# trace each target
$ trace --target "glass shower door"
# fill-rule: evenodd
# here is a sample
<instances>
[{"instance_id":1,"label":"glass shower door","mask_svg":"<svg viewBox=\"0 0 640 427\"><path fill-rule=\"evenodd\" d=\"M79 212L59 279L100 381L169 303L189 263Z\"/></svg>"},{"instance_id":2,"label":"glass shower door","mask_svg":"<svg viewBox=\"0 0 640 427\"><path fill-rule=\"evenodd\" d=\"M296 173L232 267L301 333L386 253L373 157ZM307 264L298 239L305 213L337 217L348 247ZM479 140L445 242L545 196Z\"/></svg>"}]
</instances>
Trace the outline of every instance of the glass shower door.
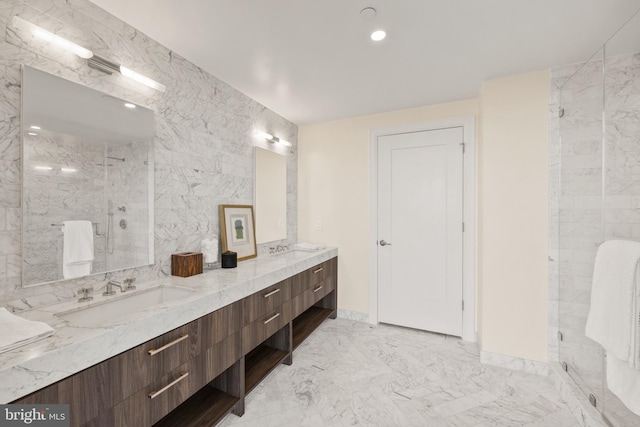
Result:
<instances>
[{"instance_id":1,"label":"glass shower door","mask_svg":"<svg viewBox=\"0 0 640 427\"><path fill-rule=\"evenodd\" d=\"M561 84L559 92L560 175L558 205L558 326L561 337L558 350L560 363L565 364L567 371L585 394L595 400L598 409L602 410L602 378L603 354L600 346L585 336L585 326L589 309L594 262L597 249L603 238L603 173L602 169L603 153L603 126L602 122L603 100L603 49L585 63L569 67L569 77Z\"/></svg>"}]
</instances>

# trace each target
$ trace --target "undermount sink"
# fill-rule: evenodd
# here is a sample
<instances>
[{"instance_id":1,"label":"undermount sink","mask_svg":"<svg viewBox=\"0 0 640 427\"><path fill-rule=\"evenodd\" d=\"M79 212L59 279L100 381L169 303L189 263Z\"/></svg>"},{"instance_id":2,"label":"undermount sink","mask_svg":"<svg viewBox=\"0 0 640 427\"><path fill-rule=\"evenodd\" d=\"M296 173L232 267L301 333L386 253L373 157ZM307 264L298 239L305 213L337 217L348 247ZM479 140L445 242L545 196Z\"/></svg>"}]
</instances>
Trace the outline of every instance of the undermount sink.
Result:
<instances>
[{"instance_id":1,"label":"undermount sink","mask_svg":"<svg viewBox=\"0 0 640 427\"><path fill-rule=\"evenodd\" d=\"M115 322L125 316L162 304L175 301L189 296L193 294L193 290L190 289L164 285L132 292L130 294L124 293L113 298L91 304L81 308L79 308L55 314L61 319L68 321L72 324L80 326L99 326Z\"/></svg>"}]
</instances>

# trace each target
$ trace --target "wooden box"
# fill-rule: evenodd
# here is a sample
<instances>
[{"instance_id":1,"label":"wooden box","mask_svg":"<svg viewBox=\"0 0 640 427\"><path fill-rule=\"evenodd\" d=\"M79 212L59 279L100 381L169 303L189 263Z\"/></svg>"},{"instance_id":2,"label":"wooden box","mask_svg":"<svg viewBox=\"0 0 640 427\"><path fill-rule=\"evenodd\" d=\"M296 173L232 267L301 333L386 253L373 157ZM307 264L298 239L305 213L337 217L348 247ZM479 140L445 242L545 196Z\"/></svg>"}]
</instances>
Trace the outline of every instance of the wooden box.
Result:
<instances>
[{"instance_id":1,"label":"wooden box","mask_svg":"<svg viewBox=\"0 0 640 427\"><path fill-rule=\"evenodd\" d=\"M180 253L172 254L171 263L171 274L175 276L186 277L203 273L203 254L195 252L184 252Z\"/></svg>"}]
</instances>

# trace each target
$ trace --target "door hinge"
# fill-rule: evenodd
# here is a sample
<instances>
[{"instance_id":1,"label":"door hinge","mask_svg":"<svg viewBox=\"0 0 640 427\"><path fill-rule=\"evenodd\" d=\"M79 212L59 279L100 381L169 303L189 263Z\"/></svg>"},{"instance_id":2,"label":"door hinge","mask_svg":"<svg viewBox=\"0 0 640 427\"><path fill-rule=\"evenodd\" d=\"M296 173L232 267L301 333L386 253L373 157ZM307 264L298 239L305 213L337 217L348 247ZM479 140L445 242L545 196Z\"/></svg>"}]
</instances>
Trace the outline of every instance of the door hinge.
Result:
<instances>
[{"instance_id":1,"label":"door hinge","mask_svg":"<svg viewBox=\"0 0 640 427\"><path fill-rule=\"evenodd\" d=\"M462 311L464 311L464 300L462 300Z\"/></svg>"},{"instance_id":2,"label":"door hinge","mask_svg":"<svg viewBox=\"0 0 640 427\"><path fill-rule=\"evenodd\" d=\"M462 232L465 232L465 224L463 221L462 226Z\"/></svg>"},{"instance_id":3,"label":"door hinge","mask_svg":"<svg viewBox=\"0 0 640 427\"><path fill-rule=\"evenodd\" d=\"M462 147L462 153L465 154L466 148L466 143L460 143L460 144Z\"/></svg>"}]
</instances>

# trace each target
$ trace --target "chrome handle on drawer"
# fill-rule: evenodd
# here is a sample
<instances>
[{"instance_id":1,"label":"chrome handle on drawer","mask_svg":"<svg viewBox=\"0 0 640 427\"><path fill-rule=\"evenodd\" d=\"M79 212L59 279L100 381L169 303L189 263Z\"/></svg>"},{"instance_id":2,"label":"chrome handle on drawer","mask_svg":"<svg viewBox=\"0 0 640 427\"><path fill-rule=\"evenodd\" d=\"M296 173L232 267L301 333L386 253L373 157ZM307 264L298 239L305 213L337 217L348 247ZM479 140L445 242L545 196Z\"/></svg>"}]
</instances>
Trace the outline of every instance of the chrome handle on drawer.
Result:
<instances>
[{"instance_id":1,"label":"chrome handle on drawer","mask_svg":"<svg viewBox=\"0 0 640 427\"><path fill-rule=\"evenodd\" d=\"M314 294L315 293L319 291L323 288L323 285L320 286L313 290Z\"/></svg>"},{"instance_id":2,"label":"chrome handle on drawer","mask_svg":"<svg viewBox=\"0 0 640 427\"><path fill-rule=\"evenodd\" d=\"M322 271L323 271L323 267L319 268L318 269L313 271L314 274L318 273Z\"/></svg>"},{"instance_id":3,"label":"chrome handle on drawer","mask_svg":"<svg viewBox=\"0 0 640 427\"><path fill-rule=\"evenodd\" d=\"M267 298L279 292L280 292L280 288L277 289L264 295L264 298Z\"/></svg>"},{"instance_id":4,"label":"chrome handle on drawer","mask_svg":"<svg viewBox=\"0 0 640 427\"><path fill-rule=\"evenodd\" d=\"M169 389L187 377L190 373L186 372L178 378L167 385L161 389L150 393L148 395L150 399L154 399L155 398Z\"/></svg>"},{"instance_id":5,"label":"chrome handle on drawer","mask_svg":"<svg viewBox=\"0 0 640 427\"><path fill-rule=\"evenodd\" d=\"M148 351L148 354L152 356L159 353L188 338L189 334L186 334L171 342L157 349L153 349Z\"/></svg>"},{"instance_id":6,"label":"chrome handle on drawer","mask_svg":"<svg viewBox=\"0 0 640 427\"><path fill-rule=\"evenodd\" d=\"M281 313L276 313L276 314L263 322L264 324L265 325L272 321L281 315L279 314Z\"/></svg>"}]
</instances>

